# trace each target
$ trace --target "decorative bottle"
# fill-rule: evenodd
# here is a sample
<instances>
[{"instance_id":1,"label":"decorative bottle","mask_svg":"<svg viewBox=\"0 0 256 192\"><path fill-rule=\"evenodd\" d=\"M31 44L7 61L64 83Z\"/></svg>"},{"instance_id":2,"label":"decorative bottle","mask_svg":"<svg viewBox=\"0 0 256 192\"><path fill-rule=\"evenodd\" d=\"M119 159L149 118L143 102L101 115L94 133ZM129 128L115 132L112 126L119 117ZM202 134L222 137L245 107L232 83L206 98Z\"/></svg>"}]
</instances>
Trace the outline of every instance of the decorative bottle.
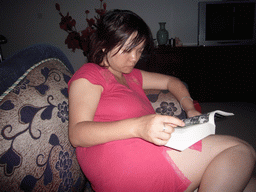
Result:
<instances>
[{"instance_id":1,"label":"decorative bottle","mask_svg":"<svg viewBox=\"0 0 256 192\"><path fill-rule=\"evenodd\" d=\"M158 45L166 45L168 41L169 37L169 33L168 32L165 28L165 26L166 22L159 22L160 28L157 32L157 37L156 35L157 39Z\"/></svg>"}]
</instances>

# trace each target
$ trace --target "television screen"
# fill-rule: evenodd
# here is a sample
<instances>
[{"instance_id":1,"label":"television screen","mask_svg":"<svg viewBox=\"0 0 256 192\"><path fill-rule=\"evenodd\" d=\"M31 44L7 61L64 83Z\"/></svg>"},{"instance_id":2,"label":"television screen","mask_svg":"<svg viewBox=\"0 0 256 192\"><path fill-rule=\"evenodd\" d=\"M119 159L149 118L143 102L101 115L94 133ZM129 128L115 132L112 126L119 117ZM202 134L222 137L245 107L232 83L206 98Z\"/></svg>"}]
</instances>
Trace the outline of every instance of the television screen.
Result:
<instances>
[{"instance_id":1,"label":"television screen","mask_svg":"<svg viewBox=\"0 0 256 192\"><path fill-rule=\"evenodd\" d=\"M199 28L198 45L207 45L230 44L251 44L255 43L255 2L221 2L203 2L199 3Z\"/></svg>"}]
</instances>

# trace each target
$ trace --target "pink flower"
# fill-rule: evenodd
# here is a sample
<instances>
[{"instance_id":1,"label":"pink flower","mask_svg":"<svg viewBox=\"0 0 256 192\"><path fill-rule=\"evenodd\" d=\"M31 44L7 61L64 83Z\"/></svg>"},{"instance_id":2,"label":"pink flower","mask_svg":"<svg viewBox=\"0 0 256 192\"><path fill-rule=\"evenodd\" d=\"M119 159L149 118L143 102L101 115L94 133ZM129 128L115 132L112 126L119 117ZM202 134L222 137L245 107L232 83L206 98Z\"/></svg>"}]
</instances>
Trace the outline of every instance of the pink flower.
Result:
<instances>
[{"instance_id":1,"label":"pink flower","mask_svg":"<svg viewBox=\"0 0 256 192\"><path fill-rule=\"evenodd\" d=\"M85 29L80 32L77 31L75 27L76 25L76 20L75 20L70 16L69 11L65 17L60 11L60 6L57 2L55 5L56 10L60 12L59 13L61 17L60 28L68 32L68 36L65 40L65 44L67 44L68 48L75 52L76 49L82 49L85 56L88 54L89 50L90 37L95 31L94 27L96 27L95 24L95 19L99 20L102 15L106 13L106 3L103 3L103 7L102 9L102 4L103 0L100 0L101 4L99 9L95 9L95 11L98 15L94 18L88 19L88 14L91 12L88 10L85 11L86 17L86 21L89 25Z\"/></svg>"},{"instance_id":2,"label":"pink flower","mask_svg":"<svg viewBox=\"0 0 256 192\"><path fill-rule=\"evenodd\" d=\"M60 6L57 2L55 5L56 10L60 11Z\"/></svg>"},{"instance_id":3,"label":"pink flower","mask_svg":"<svg viewBox=\"0 0 256 192\"><path fill-rule=\"evenodd\" d=\"M75 27L76 23L77 22L73 19L72 19L71 15L70 17L68 12L66 16L62 16L60 24L59 24L61 29L62 29L66 31L72 31L72 28Z\"/></svg>"},{"instance_id":4,"label":"pink flower","mask_svg":"<svg viewBox=\"0 0 256 192\"><path fill-rule=\"evenodd\" d=\"M88 23L89 27L91 27L95 24L95 20L92 18L90 19L86 19L87 23Z\"/></svg>"},{"instance_id":5,"label":"pink flower","mask_svg":"<svg viewBox=\"0 0 256 192\"><path fill-rule=\"evenodd\" d=\"M106 10L104 9L95 9L96 13L100 15L101 16L105 14L106 12Z\"/></svg>"},{"instance_id":6,"label":"pink flower","mask_svg":"<svg viewBox=\"0 0 256 192\"><path fill-rule=\"evenodd\" d=\"M72 31L74 32L69 33L65 41L65 45L66 43L68 47L70 50L71 48L74 53L75 49L80 49L80 44L79 46L80 38L80 34L78 32Z\"/></svg>"},{"instance_id":7,"label":"pink flower","mask_svg":"<svg viewBox=\"0 0 256 192\"><path fill-rule=\"evenodd\" d=\"M90 36L95 32L95 31L96 30L91 27L87 27L86 29L81 32L82 36L84 39L89 37Z\"/></svg>"}]
</instances>

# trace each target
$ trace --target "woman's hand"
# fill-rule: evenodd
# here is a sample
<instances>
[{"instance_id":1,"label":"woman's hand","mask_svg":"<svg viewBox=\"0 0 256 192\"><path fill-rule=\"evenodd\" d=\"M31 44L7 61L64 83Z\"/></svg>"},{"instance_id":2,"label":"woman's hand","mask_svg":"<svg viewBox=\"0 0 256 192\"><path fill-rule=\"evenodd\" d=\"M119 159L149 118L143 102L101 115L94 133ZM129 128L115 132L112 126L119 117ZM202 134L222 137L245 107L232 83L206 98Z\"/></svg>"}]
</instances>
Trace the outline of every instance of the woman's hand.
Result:
<instances>
[{"instance_id":1,"label":"woman's hand","mask_svg":"<svg viewBox=\"0 0 256 192\"><path fill-rule=\"evenodd\" d=\"M140 118L141 127L137 130L137 135L141 138L157 145L165 145L171 137L171 133L173 132L175 127L180 126L184 126L184 122L179 119L175 117L170 116L166 116L154 114L155 115L149 115L141 117Z\"/></svg>"},{"instance_id":2,"label":"woman's hand","mask_svg":"<svg viewBox=\"0 0 256 192\"><path fill-rule=\"evenodd\" d=\"M186 113L188 118L201 115L202 114L195 109L193 109L186 111Z\"/></svg>"}]
</instances>

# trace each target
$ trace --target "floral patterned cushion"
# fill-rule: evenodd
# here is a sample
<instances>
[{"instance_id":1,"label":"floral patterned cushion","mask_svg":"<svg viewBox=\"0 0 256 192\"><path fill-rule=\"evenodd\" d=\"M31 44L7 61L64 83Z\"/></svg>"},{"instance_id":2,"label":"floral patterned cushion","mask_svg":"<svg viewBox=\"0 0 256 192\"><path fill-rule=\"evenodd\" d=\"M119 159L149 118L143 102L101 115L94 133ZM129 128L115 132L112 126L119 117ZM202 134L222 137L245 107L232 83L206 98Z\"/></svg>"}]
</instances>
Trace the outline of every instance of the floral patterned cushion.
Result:
<instances>
[{"instance_id":1,"label":"floral patterned cushion","mask_svg":"<svg viewBox=\"0 0 256 192\"><path fill-rule=\"evenodd\" d=\"M146 94L151 103L157 114L174 116L180 118L180 119L184 119L186 118L186 114L184 110L182 110L182 109L179 102L177 100L169 91L165 90L164 91L158 90L144 90L144 91Z\"/></svg>"},{"instance_id":2,"label":"floral patterned cushion","mask_svg":"<svg viewBox=\"0 0 256 192\"><path fill-rule=\"evenodd\" d=\"M68 141L68 103L67 84L72 74L59 59L48 59L36 64L32 67L11 87L0 97L0 141L1 145L0 150L0 185L1 191L82 191L86 187L90 188L89 184L81 171L75 155L75 150Z\"/></svg>"}]
</instances>

